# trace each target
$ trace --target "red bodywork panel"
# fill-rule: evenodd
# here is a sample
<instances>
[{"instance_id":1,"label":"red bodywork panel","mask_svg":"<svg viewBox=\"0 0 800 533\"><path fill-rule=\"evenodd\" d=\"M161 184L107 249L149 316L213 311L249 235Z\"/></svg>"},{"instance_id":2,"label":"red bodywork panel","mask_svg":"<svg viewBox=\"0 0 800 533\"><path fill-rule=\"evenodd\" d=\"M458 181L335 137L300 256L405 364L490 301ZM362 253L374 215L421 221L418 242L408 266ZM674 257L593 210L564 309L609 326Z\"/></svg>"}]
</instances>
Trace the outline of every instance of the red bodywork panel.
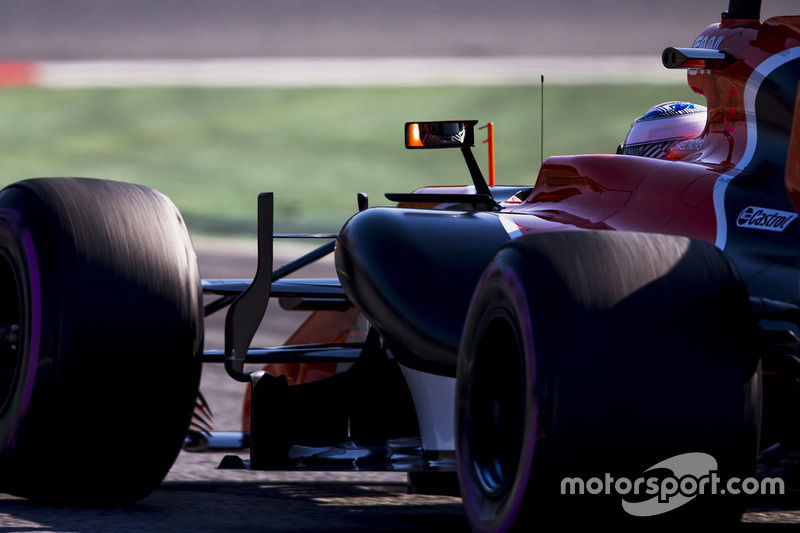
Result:
<instances>
[{"instance_id":1,"label":"red bodywork panel","mask_svg":"<svg viewBox=\"0 0 800 533\"><path fill-rule=\"evenodd\" d=\"M542 165L536 187L524 203L504 209L504 212L520 215L531 215L579 229L643 231L684 235L708 241L714 242L716 226L712 193L721 169L700 165L622 155L552 156ZM541 230L539 224L522 216L516 216L512 219L524 232Z\"/></svg>"}]
</instances>

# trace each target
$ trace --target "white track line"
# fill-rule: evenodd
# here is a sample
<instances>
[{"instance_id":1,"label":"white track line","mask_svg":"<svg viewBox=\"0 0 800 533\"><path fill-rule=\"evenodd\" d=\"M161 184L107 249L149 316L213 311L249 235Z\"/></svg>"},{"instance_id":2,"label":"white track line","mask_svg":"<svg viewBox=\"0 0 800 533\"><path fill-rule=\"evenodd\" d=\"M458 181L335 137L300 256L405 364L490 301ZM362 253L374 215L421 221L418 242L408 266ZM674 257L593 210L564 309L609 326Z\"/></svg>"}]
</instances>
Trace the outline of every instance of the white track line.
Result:
<instances>
[{"instance_id":1,"label":"white track line","mask_svg":"<svg viewBox=\"0 0 800 533\"><path fill-rule=\"evenodd\" d=\"M539 84L541 75L550 84L617 83L685 83L685 74L680 71L670 71L661 66L660 58L650 56L568 57L433 58L338 58L334 59L298 58L206 60L88 61L49 61L37 63L34 85L42 87L64 88L168 86L229 87L360 87L476 85L520 85Z\"/></svg>"}]
</instances>

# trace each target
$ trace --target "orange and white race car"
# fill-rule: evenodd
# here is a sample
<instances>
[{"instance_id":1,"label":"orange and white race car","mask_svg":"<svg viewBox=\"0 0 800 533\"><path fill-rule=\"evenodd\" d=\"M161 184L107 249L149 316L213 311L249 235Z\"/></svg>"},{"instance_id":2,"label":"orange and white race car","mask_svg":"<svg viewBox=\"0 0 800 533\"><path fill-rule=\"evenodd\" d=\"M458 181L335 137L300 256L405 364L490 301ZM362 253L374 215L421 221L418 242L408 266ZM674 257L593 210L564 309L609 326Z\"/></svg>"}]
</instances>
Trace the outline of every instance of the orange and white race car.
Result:
<instances>
[{"instance_id":1,"label":"orange and white race car","mask_svg":"<svg viewBox=\"0 0 800 533\"><path fill-rule=\"evenodd\" d=\"M219 362L234 380L247 384L243 431L234 439L250 456L229 455L220 467L255 469L385 470L408 472L414 491L459 493L474 531L518 531L549 519L631 519L640 528L698 518L719 523L739 520L745 495L792 480L800 441L795 409L800 403L800 293L800 104L800 16L760 19L760 0L731 0L728 10L685 48L666 48L662 64L685 71L690 88L706 98L706 106L664 101L638 118L617 153L551 157L543 162L536 183L503 187L485 179L473 154L476 120L412 121L404 126L405 146L414 150L457 149L464 155L469 184L386 195L397 207L369 207L366 198L337 234L318 235L326 244L273 271L272 193L259 196L259 265L254 280L200 280L192 245L179 213L164 195L136 185L89 179L37 179L13 184L0 194L0 489L25 497L66 502L117 503L140 499L159 485L184 443L194 413L193 446L214 449L220 441L195 411L202 362ZM271 299L283 300L285 307L314 311L283 346L258 348L250 343ZM226 311L225 349L203 350L203 316ZM334 252L336 279L291 279L286 276ZM116 446L86 447L99 439ZM203 294L220 297L203 307ZM245 371L250 362L263 370Z\"/></svg>"}]
</instances>

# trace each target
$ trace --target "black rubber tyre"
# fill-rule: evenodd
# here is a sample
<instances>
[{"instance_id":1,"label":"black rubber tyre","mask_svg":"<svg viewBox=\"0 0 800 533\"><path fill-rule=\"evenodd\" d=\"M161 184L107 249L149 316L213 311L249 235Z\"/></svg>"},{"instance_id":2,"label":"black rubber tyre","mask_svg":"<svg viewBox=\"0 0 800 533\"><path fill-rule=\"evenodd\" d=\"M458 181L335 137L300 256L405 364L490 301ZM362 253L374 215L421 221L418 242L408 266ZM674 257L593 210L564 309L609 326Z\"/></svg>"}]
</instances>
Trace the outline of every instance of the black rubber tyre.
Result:
<instances>
[{"instance_id":1,"label":"black rubber tyre","mask_svg":"<svg viewBox=\"0 0 800 533\"><path fill-rule=\"evenodd\" d=\"M682 453L704 452L717 459L719 478L751 476L755 466L760 418L760 372L756 355L756 326L745 289L728 258L712 245L679 237L612 232L562 232L519 238L501 249L487 267L473 295L460 347L456 404L456 427L460 490L471 527L476 531L529 530L532 525L629 518L613 488L610 495L560 495L562 478L638 478L651 466ZM687 517L738 520L741 504L719 496L698 496L697 500L661 515L635 519L639 529Z\"/></svg>"},{"instance_id":2,"label":"black rubber tyre","mask_svg":"<svg viewBox=\"0 0 800 533\"><path fill-rule=\"evenodd\" d=\"M203 326L200 280L194 251L180 213L168 198L152 189L124 183L76 178L52 178L23 181L0 191L0 433L0 490L24 497L61 503L116 504L138 500L157 488L181 449L190 420L200 379Z\"/></svg>"}]
</instances>

